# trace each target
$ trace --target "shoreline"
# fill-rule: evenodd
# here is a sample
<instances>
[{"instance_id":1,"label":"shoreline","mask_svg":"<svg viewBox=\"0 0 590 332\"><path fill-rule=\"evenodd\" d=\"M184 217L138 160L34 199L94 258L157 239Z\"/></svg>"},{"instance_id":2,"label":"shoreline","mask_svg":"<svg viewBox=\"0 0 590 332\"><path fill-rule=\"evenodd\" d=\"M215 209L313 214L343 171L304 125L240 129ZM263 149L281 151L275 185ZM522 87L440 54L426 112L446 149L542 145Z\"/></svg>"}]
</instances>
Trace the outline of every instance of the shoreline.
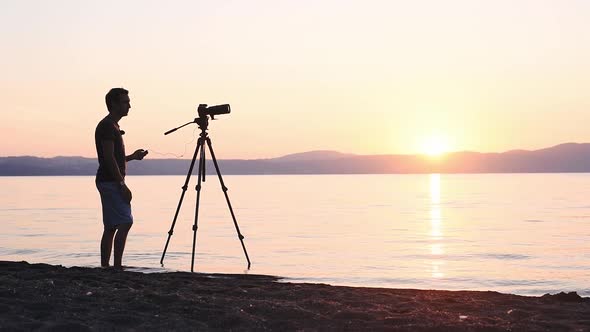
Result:
<instances>
[{"instance_id":1,"label":"shoreline","mask_svg":"<svg viewBox=\"0 0 590 332\"><path fill-rule=\"evenodd\" d=\"M583 298L572 292L535 297L506 294L490 291L451 291L334 286L322 284L279 282L280 277L260 275L211 274L183 272L146 273L84 267L69 267L21 262L0 261L0 330L76 330L81 331L124 330L360 330L430 331L439 330L468 331L590 331L590 298Z\"/></svg>"}]
</instances>

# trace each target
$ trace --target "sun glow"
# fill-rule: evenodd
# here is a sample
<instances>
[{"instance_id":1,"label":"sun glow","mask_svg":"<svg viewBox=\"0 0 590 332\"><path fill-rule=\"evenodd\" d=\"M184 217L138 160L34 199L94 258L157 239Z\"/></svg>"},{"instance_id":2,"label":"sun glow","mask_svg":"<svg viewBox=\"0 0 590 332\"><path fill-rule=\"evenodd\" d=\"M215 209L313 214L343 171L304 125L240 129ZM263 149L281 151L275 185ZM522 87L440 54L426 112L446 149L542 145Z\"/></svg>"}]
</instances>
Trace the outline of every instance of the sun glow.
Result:
<instances>
[{"instance_id":1,"label":"sun glow","mask_svg":"<svg viewBox=\"0 0 590 332\"><path fill-rule=\"evenodd\" d=\"M440 156L445 153L449 151L449 145L448 141L445 137L439 136L432 136L427 138L422 142L421 147L421 152L429 156L436 157Z\"/></svg>"}]
</instances>

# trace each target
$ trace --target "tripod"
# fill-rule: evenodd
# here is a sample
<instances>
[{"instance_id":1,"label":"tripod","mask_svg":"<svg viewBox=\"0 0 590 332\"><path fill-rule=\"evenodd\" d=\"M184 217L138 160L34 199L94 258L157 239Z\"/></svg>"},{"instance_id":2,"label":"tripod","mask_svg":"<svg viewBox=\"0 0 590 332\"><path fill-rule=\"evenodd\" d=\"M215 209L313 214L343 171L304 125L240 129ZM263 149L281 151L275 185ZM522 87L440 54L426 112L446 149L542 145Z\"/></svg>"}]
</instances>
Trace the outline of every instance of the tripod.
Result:
<instances>
[{"instance_id":1,"label":"tripod","mask_svg":"<svg viewBox=\"0 0 590 332\"><path fill-rule=\"evenodd\" d=\"M198 227L199 207L200 199L201 181L205 182L205 165L206 161L205 154L205 145L207 145L210 153L223 191L231 214L236 231L248 263L248 269L250 269L251 263L243 241L244 237L241 233L227 193L228 188L225 185L212 147L211 140L208 135L207 131L208 127L208 115L201 115L197 118L181 126L168 131L164 134L166 135L189 124L196 123L201 131L189 169L186 178L185 182L182 188L182 192L174 217L162 255L160 262L162 265L177 219L193 170L197 155L199 153L198 176L198 181L195 188L197 192L196 201L196 207L193 228L192 226L193 234L191 267L191 272L194 272L194 265L196 241L196 234Z\"/></svg>"}]
</instances>

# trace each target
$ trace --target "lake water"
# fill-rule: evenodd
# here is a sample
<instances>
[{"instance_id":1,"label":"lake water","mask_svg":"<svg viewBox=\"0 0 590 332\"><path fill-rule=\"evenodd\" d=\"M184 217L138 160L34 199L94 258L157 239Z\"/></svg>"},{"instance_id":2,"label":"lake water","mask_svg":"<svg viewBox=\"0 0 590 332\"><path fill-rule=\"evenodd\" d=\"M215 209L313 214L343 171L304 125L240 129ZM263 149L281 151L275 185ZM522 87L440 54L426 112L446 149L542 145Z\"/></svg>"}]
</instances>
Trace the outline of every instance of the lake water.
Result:
<instances>
[{"instance_id":1,"label":"lake water","mask_svg":"<svg viewBox=\"0 0 590 332\"><path fill-rule=\"evenodd\" d=\"M301 175L223 176L252 264L251 270L246 270L246 260L217 178L208 176L202 190L195 267L197 272L249 273L279 275L295 282L317 282L338 285L457 290L490 290L528 295L539 295L549 292L576 291L583 296L590 296L590 174L488 174L444 175ZM102 229L99 197L92 177L0 177L0 219L2 226L0 237L0 260L39 262L69 266L100 266L99 245ZM123 263L141 271L190 270L196 192L194 188L196 176L192 178L162 269L159 262L186 176L128 176L127 183L134 193L133 208L135 222L128 239Z\"/></svg>"}]
</instances>

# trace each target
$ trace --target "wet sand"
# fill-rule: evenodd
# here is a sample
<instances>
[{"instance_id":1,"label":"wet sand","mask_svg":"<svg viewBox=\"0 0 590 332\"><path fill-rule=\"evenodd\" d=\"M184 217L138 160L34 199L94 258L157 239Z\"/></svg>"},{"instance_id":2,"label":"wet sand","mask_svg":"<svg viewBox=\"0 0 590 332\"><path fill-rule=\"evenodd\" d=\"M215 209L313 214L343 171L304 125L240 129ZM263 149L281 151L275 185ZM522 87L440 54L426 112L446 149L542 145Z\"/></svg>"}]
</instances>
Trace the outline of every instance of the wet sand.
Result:
<instances>
[{"instance_id":1,"label":"wet sand","mask_svg":"<svg viewBox=\"0 0 590 332\"><path fill-rule=\"evenodd\" d=\"M446 331L590 331L590 298L582 298L574 293L529 297L491 292L395 289L328 286L323 284L303 284L278 282L277 277L257 275L197 274L183 272L146 274L134 272L95 268L68 268L43 264L0 261L0 330L88 331L133 330L137 331L188 330L335 330Z\"/></svg>"}]
</instances>

